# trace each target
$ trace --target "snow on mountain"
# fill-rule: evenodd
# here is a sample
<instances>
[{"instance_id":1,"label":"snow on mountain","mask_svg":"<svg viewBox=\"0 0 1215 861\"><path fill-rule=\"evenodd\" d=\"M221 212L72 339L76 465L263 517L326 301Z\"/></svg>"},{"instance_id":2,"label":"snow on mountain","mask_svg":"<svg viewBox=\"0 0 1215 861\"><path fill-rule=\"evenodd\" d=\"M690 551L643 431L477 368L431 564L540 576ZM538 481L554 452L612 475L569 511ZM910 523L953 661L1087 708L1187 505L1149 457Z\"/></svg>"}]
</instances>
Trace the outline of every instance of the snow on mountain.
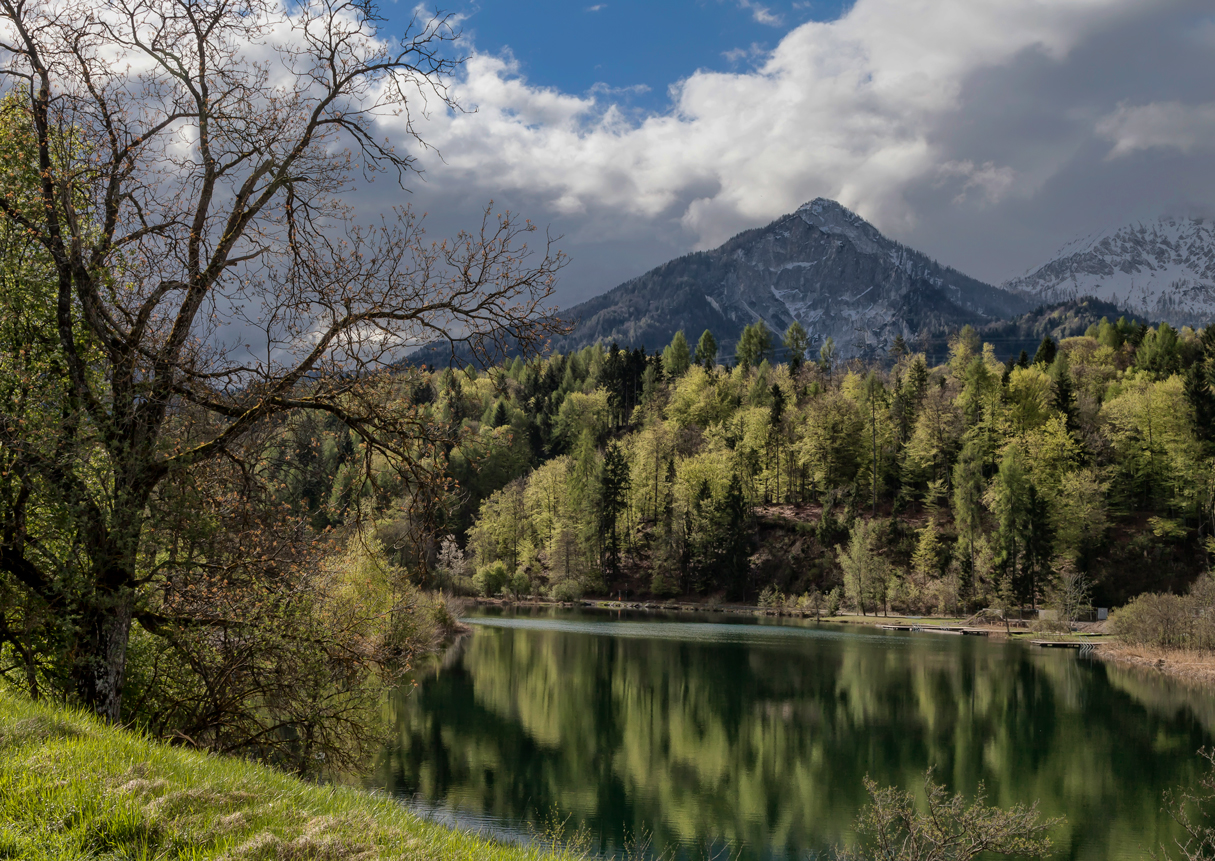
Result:
<instances>
[{"instance_id":1,"label":"snow on mountain","mask_svg":"<svg viewBox=\"0 0 1215 861\"><path fill-rule=\"evenodd\" d=\"M713 251L693 253L669 262L602 295L562 313L562 317L576 322L574 332L553 346L558 349L576 348L597 341L659 349L681 328L694 340L705 329L711 329L728 352L744 326L761 318L778 335L797 319L817 344L831 336L844 356L863 355L882 350L898 335L906 336L1009 317L1030 309L1024 298L971 278L885 237L871 224L836 202L819 198L764 227L741 233Z\"/></svg>"},{"instance_id":2,"label":"snow on mountain","mask_svg":"<svg viewBox=\"0 0 1215 861\"><path fill-rule=\"evenodd\" d=\"M1093 234L1068 244L1051 261L1021 277L1005 282L1004 289L1021 292L1047 303L1092 296L1109 301L1152 320L1165 320L1175 325L1206 325L1215 319L1215 220L1187 217L1164 217L1150 222L1141 222Z\"/></svg>"}]
</instances>

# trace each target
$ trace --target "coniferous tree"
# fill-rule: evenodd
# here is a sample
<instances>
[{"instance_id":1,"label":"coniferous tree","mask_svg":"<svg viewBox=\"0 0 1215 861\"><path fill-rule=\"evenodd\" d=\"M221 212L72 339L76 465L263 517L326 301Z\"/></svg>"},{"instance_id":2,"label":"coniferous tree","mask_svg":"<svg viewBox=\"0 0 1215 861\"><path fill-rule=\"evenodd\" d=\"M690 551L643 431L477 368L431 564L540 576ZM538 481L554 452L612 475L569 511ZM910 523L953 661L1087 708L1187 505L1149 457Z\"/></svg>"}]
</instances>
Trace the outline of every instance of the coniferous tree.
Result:
<instances>
[{"instance_id":1,"label":"coniferous tree","mask_svg":"<svg viewBox=\"0 0 1215 861\"><path fill-rule=\"evenodd\" d=\"M819 360L820 369L826 374L830 383L832 374L837 358L837 352L834 339L829 335L820 349Z\"/></svg>"},{"instance_id":2,"label":"coniferous tree","mask_svg":"<svg viewBox=\"0 0 1215 861\"><path fill-rule=\"evenodd\" d=\"M605 574L615 577L619 572L620 549L619 518L625 507L630 483L628 463L618 443L612 441L605 450L600 491L601 532L603 536L604 555L603 564Z\"/></svg>"},{"instance_id":3,"label":"coniferous tree","mask_svg":"<svg viewBox=\"0 0 1215 861\"><path fill-rule=\"evenodd\" d=\"M718 562L723 584L729 596L736 599L744 597L752 543L751 512L744 495L741 481L737 473L733 473L719 512L718 519L721 525L720 548Z\"/></svg>"},{"instance_id":4,"label":"coniferous tree","mask_svg":"<svg viewBox=\"0 0 1215 861\"><path fill-rule=\"evenodd\" d=\"M1041 364L1045 366L1049 366L1054 362L1057 352L1057 346L1054 340L1048 334L1043 338L1033 358L1033 364Z\"/></svg>"},{"instance_id":5,"label":"coniferous tree","mask_svg":"<svg viewBox=\"0 0 1215 861\"><path fill-rule=\"evenodd\" d=\"M681 377L691 364L691 355L689 346L683 330L677 331L670 344L662 352L662 366L666 374L672 378Z\"/></svg>"},{"instance_id":6,"label":"coniferous tree","mask_svg":"<svg viewBox=\"0 0 1215 861\"><path fill-rule=\"evenodd\" d=\"M710 330L706 329L702 334L697 345L694 356L695 361L707 370L712 369L716 363L718 352L718 344Z\"/></svg>"},{"instance_id":7,"label":"coniferous tree","mask_svg":"<svg viewBox=\"0 0 1215 861\"><path fill-rule=\"evenodd\" d=\"M1190 409L1195 432L1199 438L1208 444L1215 442L1215 393L1212 389L1212 376L1210 364L1205 361L1197 362L1186 371L1184 378L1184 390L1187 403Z\"/></svg>"},{"instance_id":8,"label":"coniferous tree","mask_svg":"<svg viewBox=\"0 0 1215 861\"><path fill-rule=\"evenodd\" d=\"M1054 383L1055 394L1054 399L1054 407L1065 417L1067 429L1073 433L1080 427L1076 410L1074 388L1066 353L1059 351L1050 367L1048 373Z\"/></svg>"},{"instance_id":9,"label":"coniferous tree","mask_svg":"<svg viewBox=\"0 0 1215 861\"><path fill-rule=\"evenodd\" d=\"M787 355L786 359L791 373L795 375L804 362L809 345L809 336L801 323L795 320L786 330L781 343L786 349Z\"/></svg>"},{"instance_id":10,"label":"coniferous tree","mask_svg":"<svg viewBox=\"0 0 1215 861\"><path fill-rule=\"evenodd\" d=\"M972 595L976 589L975 572L976 541L982 532L982 505L985 482L983 472L983 459L979 445L973 440L965 445L954 468L953 475L953 494L952 505L954 519L959 531L959 541L965 544L965 557L964 570Z\"/></svg>"},{"instance_id":11,"label":"coniferous tree","mask_svg":"<svg viewBox=\"0 0 1215 861\"><path fill-rule=\"evenodd\" d=\"M771 350L771 333L762 319L745 326L736 349L736 359L739 366L746 369L756 366L766 359Z\"/></svg>"}]
</instances>

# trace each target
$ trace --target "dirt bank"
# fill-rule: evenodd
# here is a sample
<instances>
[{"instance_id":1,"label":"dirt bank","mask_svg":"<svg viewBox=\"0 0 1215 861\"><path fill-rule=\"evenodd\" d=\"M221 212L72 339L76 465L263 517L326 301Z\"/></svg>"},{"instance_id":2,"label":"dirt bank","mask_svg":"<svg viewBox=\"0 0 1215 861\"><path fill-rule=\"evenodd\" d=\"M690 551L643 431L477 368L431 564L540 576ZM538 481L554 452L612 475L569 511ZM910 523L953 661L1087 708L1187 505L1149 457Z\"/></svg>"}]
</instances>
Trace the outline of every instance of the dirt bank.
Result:
<instances>
[{"instance_id":1,"label":"dirt bank","mask_svg":"<svg viewBox=\"0 0 1215 861\"><path fill-rule=\"evenodd\" d=\"M1111 639L1098 644L1098 655L1103 659L1118 663L1157 671L1188 682L1205 685L1215 685L1215 654L1188 650L1177 650L1125 644Z\"/></svg>"}]
</instances>

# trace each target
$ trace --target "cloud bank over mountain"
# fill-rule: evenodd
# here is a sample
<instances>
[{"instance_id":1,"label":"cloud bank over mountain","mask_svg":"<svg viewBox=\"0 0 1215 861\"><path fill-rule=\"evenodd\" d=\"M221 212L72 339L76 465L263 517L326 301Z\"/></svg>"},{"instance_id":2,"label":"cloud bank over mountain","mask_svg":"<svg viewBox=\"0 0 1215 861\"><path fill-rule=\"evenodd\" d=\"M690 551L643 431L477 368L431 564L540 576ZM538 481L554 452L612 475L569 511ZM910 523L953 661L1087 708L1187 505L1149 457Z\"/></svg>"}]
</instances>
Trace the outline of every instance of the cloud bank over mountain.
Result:
<instances>
[{"instance_id":1,"label":"cloud bank over mountain","mask_svg":"<svg viewBox=\"0 0 1215 861\"><path fill-rule=\"evenodd\" d=\"M1208 163L1215 118L1205 87L1215 72L1215 15L1205 0L858 0L840 19L799 25L745 70L733 73L698 71L671 85L671 109L639 117L605 89L578 95L530 85L512 57L472 53L454 90L469 114L434 113L421 130L443 157L429 156L427 182L415 187L416 203L441 225L492 197L552 227L576 260L565 277L565 301L581 300L680 252L713 247L740 230L763 223L818 195L838 200L890 234L990 282L1021 274L1074 236L1178 206L1215 204L1215 173Z\"/></svg>"}]
</instances>

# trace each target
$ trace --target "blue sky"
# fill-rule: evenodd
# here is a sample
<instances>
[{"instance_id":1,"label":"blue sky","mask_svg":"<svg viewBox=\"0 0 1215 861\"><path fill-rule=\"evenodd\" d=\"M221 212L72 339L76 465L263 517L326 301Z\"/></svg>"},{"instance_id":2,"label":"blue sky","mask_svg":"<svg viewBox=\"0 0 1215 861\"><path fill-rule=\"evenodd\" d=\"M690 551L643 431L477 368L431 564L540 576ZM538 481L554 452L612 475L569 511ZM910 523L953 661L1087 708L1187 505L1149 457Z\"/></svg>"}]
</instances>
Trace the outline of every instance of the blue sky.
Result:
<instances>
[{"instance_id":1,"label":"blue sky","mask_svg":"<svg viewBox=\"0 0 1215 861\"><path fill-rule=\"evenodd\" d=\"M507 0L487 0L453 8L466 16L464 30L479 50L497 54L509 51L520 64L520 72L533 86L552 87L568 93L586 93L598 84L612 89L614 100L642 110L661 110L670 104L668 87L699 69L731 71L750 66L756 56L774 46L788 32L805 21L837 19L845 5L844 0L774 0L764 3L733 0L667 0L661 3L638 0L594 0L587 2L540 0L520 3Z\"/></svg>"}]
</instances>

